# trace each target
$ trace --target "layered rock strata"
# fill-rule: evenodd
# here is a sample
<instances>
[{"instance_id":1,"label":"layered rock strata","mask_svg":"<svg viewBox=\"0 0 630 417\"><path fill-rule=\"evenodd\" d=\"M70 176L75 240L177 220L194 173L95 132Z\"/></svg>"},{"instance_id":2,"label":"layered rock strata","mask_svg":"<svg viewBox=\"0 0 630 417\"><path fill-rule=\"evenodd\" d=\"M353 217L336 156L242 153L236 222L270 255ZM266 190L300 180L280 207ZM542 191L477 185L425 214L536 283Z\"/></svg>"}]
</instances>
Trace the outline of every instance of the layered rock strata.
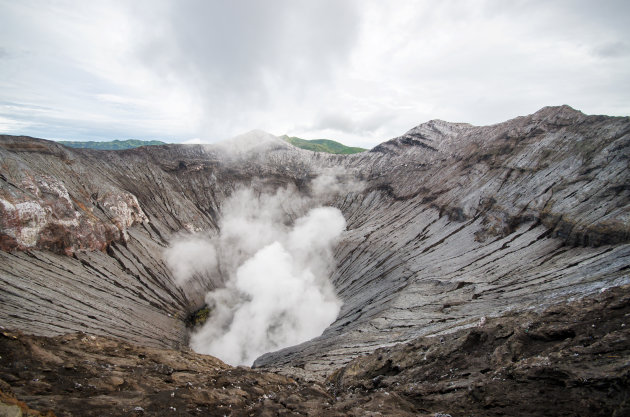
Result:
<instances>
[{"instance_id":1,"label":"layered rock strata","mask_svg":"<svg viewBox=\"0 0 630 417\"><path fill-rule=\"evenodd\" d=\"M335 201L348 218L349 229L337 250L338 269L332 280L345 303L336 322L318 339L259 358L257 366L293 367L292 372L305 371L326 374L353 356L424 335L438 335L475 325L482 317L499 316L511 311L536 310L608 287L630 282L628 171L630 132L629 119L586 116L565 106L544 109L534 114L489 127L479 127L435 121L418 126L406 134L347 161L348 166L360 168L368 185L364 193Z\"/></svg>"},{"instance_id":2,"label":"layered rock strata","mask_svg":"<svg viewBox=\"0 0 630 417\"><path fill-rule=\"evenodd\" d=\"M177 348L188 343L184 318L203 303L204 292L222 285L222 277L194 280L182 289L176 286L161 254L178 232L217 231L222 203L238 185L264 190L291 185L308 195L314 178L322 172L335 172L340 182L360 182L362 187L349 187L347 192L329 194L319 202L340 208L349 225L335 252L337 268L331 279L344 303L339 317L318 339L259 358L255 365L319 381L359 355L419 337L448 334L474 326L482 319L520 311L533 311L630 282L630 207L628 174L630 119L586 115L564 106L543 109L535 114L484 128L432 120L363 154L340 156L303 151L271 138L252 153L245 142L236 147L167 145L118 152L68 149L49 141L5 136L0 139L1 174L0 293L3 307L0 314L1 325L48 337L80 330L92 335L123 338L139 345L161 348Z\"/></svg>"}]
</instances>

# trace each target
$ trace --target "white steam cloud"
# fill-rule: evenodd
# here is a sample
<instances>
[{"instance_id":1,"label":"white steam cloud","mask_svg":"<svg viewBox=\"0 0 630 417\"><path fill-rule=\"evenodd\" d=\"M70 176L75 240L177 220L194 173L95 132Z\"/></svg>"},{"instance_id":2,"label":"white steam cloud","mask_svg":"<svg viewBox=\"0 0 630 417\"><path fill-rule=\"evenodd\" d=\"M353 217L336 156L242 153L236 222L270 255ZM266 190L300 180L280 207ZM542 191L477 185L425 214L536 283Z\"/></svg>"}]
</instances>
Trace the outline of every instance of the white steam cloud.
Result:
<instances>
[{"instance_id":1,"label":"white steam cloud","mask_svg":"<svg viewBox=\"0 0 630 417\"><path fill-rule=\"evenodd\" d=\"M194 276L200 276L216 268L217 264L217 260L215 246L205 238L198 236L192 236L177 241L166 251L165 256L166 263L170 268L177 284L181 286L189 279Z\"/></svg>"},{"instance_id":2,"label":"white steam cloud","mask_svg":"<svg viewBox=\"0 0 630 417\"><path fill-rule=\"evenodd\" d=\"M293 187L281 188L272 193L258 193L250 189L238 189L223 203L219 235L210 237L195 235L175 241L165 254L165 259L179 285L194 277L203 277L224 286L207 293L205 299L210 311L208 321L191 336L191 347L197 352L216 356L232 365L251 365L256 358L267 352L298 344L321 334L337 317L341 304L329 279L334 263L332 249L347 225L339 209L331 207L313 207L314 203L336 186L330 178L336 176L328 172L313 181L311 197L304 197Z\"/></svg>"}]
</instances>

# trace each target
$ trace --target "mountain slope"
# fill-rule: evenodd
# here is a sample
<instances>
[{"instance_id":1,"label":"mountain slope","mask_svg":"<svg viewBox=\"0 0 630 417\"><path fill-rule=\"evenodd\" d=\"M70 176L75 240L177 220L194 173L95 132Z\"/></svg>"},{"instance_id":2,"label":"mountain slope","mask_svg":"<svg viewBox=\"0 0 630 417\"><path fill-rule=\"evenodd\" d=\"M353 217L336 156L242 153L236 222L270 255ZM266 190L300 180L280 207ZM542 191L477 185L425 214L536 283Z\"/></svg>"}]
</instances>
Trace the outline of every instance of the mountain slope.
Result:
<instances>
[{"instance_id":1,"label":"mountain slope","mask_svg":"<svg viewBox=\"0 0 630 417\"><path fill-rule=\"evenodd\" d=\"M68 147L75 148L96 149L101 150L119 150L130 149L142 146L164 145L165 142L154 140L149 141L128 139L129 140L117 140L101 142L102 141L87 141L83 142L77 141L60 141L58 142Z\"/></svg>"}]
</instances>

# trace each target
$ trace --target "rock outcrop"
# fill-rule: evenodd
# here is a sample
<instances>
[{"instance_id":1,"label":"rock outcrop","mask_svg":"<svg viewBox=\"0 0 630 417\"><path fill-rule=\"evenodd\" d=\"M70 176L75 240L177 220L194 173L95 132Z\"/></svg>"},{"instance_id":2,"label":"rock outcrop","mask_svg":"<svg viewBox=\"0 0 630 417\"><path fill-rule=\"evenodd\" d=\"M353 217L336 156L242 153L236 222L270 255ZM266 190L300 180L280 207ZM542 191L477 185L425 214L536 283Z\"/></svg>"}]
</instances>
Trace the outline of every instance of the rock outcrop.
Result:
<instances>
[{"instance_id":1,"label":"rock outcrop","mask_svg":"<svg viewBox=\"0 0 630 417\"><path fill-rule=\"evenodd\" d=\"M630 333L627 328L627 315L630 310L629 287L625 286L605 291L577 302L554 306L540 313L509 313L499 318L480 319L476 326L437 337L421 337L409 343L379 349L368 355L357 358L328 378L334 393L360 392L364 394L378 392L389 392L412 404L417 412L447 412L452 415L519 416L562 415L571 416L621 416L630 412L629 375L626 362L630 353Z\"/></svg>"},{"instance_id":2,"label":"rock outcrop","mask_svg":"<svg viewBox=\"0 0 630 417\"><path fill-rule=\"evenodd\" d=\"M17 415L78 416L253 416L418 416L473 415L496 416L512 415L525 416L555 415L564 416L625 416L630 412L629 381L627 359L630 352L628 316L630 312L630 286L605 291L576 302L555 306L541 313L510 313L503 317L480 320L476 326L439 337L425 337L359 357L337 371L324 383L306 381L244 367L233 368L212 357L194 353L187 349L177 350L152 348L130 344L118 339L77 333L53 337L40 337L5 331L0 334L0 412L3 403Z\"/></svg>"},{"instance_id":3,"label":"rock outcrop","mask_svg":"<svg viewBox=\"0 0 630 417\"><path fill-rule=\"evenodd\" d=\"M481 321L521 314L530 315L609 288L630 284L630 200L629 196L630 118L585 115L567 106L545 108L534 114L487 127L430 121L365 153L341 156L307 152L267 137L263 149L231 151L229 146L167 145L120 151L69 149L50 141L8 136L0 137L0 288L2 326L41 336L55 336L79 331L102 338L116 337L147 348L179 349L187 344L186 316L203 304L203 293L221 285L220 279L192 281L182 288L176 286L161 253L179 232L217 231L223 201L240 185L262 190L290 185L308 195L321 172L334 172L341 183L360 182L362 187L349 187L342 193L322 194L320 203L340 208L349 225L335 251L337 268L331 279L344 304L336 321L317 339L260 357L254 365L305 380L323 381L336 371L336 387L359 386L337 371L359 356L424 337L451 337L472 332Z\"/></svg>"}]
</instances>

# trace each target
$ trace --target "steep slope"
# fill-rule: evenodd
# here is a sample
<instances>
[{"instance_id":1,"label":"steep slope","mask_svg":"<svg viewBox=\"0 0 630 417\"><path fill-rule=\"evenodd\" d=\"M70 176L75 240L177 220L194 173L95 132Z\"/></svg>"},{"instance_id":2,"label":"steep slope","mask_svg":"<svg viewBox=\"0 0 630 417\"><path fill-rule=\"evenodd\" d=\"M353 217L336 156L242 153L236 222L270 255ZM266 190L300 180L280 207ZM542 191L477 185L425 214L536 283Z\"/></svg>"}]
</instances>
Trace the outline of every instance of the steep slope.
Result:
<instances>
[{"instance_id":1,"label":"steep slope","mask_svg":"<svg viewBox=\"0 0 630 417\"><path fill-rule=\"evenodd\" d=\"M586 116L567 107L541 109L536 114L486 128L435 121L418 126L405 135L376 147L372 152L349 160L349 165L368 167L366 192L338 203L349 220L349 230L337 251L338 269L332 280L345 302L337 321L317 340L261 357L256 364L260 366L298 367L324 374L358 354L423 335L435 335L474 325L484 316L498 316L507 312L540 308L573 297L579 297L605 287L630 282L628 232L628 150L630 127L628 118Z\"/></svg>"},{"instance_id":2,"label":"steep slope","mask_svg":"<svg viewBox=\"0 0 630 417\"><path fill-rule=\"evenodd\" d=\"M220 145L214 147L165 145L117 152L66 148L52 142L20 137L2 137L1 240L3 299L2 324L38 334L50 335L80 330L126 338L134 342L154 346L178 347L188 342L184 321L189 312L200 306L206 289L217 287L222 282L191 283L187 291L176 286L161 254L175 233L198 230L215 230L222 200L238 185L256 181L258 187L275 187L295 182L314 171L299 155L300 151L277 139L265 148L269 153L246 153L246 146L238 152Z\"/></svg>"},{"instance_id":3,"label":"steep slope","mask_svg":"<svg viewBox=\"0 0 630 417\"><path fill-rule=\"evenodd\" d=\"M307 378L322 379L357 356L418 337L440 335L475 326L483 318L542 308L630 282L630 231L628 175L630 119L586 115L565 106L542 109L535 114L488 127L430 121L368 152L352 155L330 155L305 151L272 140L263 148L233 152L226 146L163 145L118 152L67 149L48 141L3 136L0 142L2 211L0 269L3 326L45 336L77 331L121 338L150 347L180 347L188 342L184 317L202 304L204 291L221 286L221 277L196 280L178 289L161 253L178 232L201 230L216 231L223 201L241 184L260 190L291 185L308 194L318 173L332 170L341 182L361 181L364 187L329 196L323 203L340 208L349 226L335 252L337 267L332 279L344 304L338 318L318 339L258 358L256 365Z\"/></svg>"}]
</instances>

